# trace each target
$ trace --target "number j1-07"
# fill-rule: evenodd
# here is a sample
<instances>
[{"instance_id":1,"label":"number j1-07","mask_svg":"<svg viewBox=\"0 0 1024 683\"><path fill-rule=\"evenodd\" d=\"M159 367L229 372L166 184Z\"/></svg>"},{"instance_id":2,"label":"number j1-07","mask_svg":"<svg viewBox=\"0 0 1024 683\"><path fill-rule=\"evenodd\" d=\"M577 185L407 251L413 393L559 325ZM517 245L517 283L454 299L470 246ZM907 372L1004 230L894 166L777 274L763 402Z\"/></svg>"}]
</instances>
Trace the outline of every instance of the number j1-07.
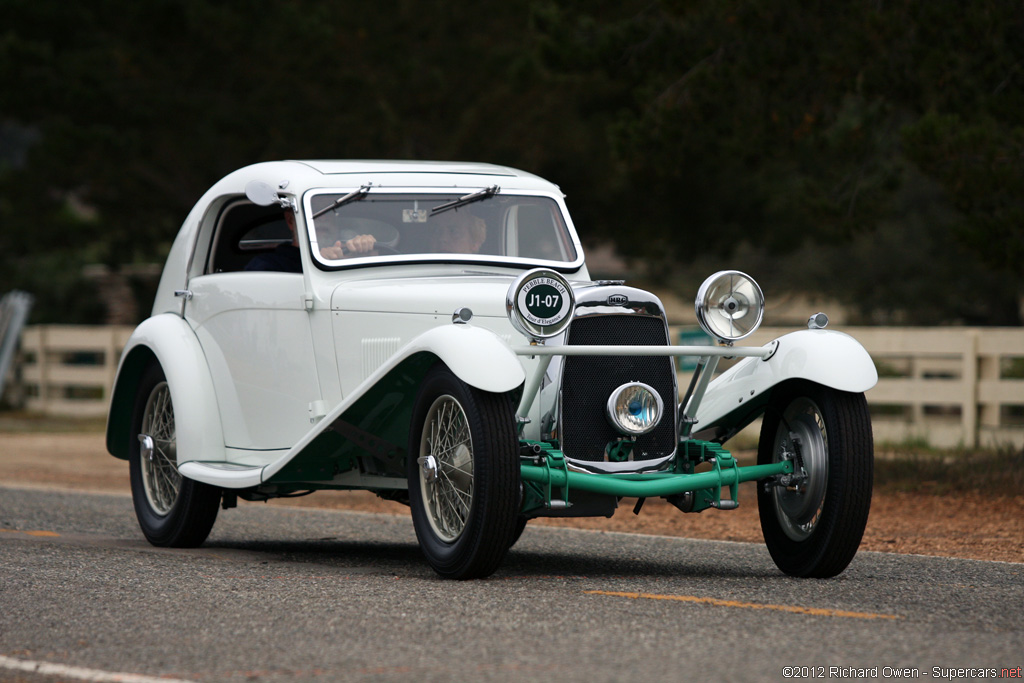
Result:
<instances>
[{"instance_id":1,"label":"number j1-07","mask_svg":"<svg viewBox=\"0 0 1024 683\"><path fill-rule=\"evenodd\" d=\"M543 297L538 294L530 294L528 304L529 307L542 306L549 308L554 308L559 306L560 300L560 295L556 294L551 294L543 296Z\"/></svg>"}]
</instances>

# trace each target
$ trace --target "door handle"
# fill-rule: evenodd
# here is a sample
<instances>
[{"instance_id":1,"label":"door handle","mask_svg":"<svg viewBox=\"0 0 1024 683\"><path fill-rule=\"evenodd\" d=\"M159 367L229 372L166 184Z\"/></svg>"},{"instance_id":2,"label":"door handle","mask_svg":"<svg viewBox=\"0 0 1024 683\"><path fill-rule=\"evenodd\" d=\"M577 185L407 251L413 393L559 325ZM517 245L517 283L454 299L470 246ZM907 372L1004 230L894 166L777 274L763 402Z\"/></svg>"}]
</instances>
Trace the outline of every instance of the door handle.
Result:
<instances>
[{"instance_id":1,"label":"door handle","mask_svg":"<svg viewBox=\"0 0 1024 683\"><path fill-rule=\"evenodd\" d=\"M193 299L193 291L185 289L183 290L174 290L174 296L183 298L187 301Z\"/></svg>"}]
</instances>

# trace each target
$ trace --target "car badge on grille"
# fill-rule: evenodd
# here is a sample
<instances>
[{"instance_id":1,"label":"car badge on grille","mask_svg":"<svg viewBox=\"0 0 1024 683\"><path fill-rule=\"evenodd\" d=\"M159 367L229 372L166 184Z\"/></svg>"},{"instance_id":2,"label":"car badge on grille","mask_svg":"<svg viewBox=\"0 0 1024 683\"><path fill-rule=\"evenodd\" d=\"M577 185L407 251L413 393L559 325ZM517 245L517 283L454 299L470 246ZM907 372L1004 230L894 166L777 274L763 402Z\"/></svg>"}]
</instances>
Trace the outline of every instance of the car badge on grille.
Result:
<instances>
[{"instance_id":1,"label":"car badge on grille","mask_svg":"<svg viewBox=\"0 0 1024 683\"><path fill-rule=\"evenodd\" d=\"M622 294L612 294L607 299L607 304L613 306L623 306L628 304L629 300L627 296Z\"/></svg>"}]
</instances>

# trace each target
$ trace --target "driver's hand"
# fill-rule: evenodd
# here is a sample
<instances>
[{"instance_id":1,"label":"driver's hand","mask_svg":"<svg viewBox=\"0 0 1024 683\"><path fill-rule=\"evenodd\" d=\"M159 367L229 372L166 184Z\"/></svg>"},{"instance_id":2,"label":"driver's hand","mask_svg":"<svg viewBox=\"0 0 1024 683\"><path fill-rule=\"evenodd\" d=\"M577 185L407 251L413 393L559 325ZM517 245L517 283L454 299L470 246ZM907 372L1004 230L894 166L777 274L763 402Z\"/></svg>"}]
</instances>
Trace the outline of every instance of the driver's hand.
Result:
<instances>
[{"instance_id":1,"label":"driver's hand","mask_svg":"<svg viewBox=\"0 0 1024 683\"><path fill-rule=\"evenodd\" d=\"M335 260L344 258L344 248L339 240L334 245L321 248L321 255L327 259Z\"/></svg>"},{"instance_id":2,"label":"driver's hand","mask_svg":"<svg viewBox=\"0 0 1024 683\"><path fill-rule=\"evenodd\" d=\"M375 255L374 248L376 240L374 236L366 234L357 236L345 242L336 241L334 245L321 248L321 253L324 258L336 260L358 256L362 256Z\"/></svg>"},{"instance_id":3,"label":"driver's hand","mask_svg":"<svg viewBox=\"0 0 1024 683\"><path fill-rule=\"evenodd\" d=\"M365 255L369 252L373 251L376 240L373 235L366 234L359 235L351 239L344 243L345 250L350 256L357 255Z\"/></svg>"}]
</instances>

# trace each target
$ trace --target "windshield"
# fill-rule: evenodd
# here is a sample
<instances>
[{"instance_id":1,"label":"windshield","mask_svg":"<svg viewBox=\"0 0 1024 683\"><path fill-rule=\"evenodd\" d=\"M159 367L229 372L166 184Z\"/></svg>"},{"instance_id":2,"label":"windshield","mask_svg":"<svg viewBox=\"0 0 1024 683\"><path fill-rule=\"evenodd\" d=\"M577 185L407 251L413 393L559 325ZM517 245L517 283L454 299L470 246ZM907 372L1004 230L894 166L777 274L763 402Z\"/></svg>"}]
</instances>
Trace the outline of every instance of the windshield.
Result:
<instances>
[{"instance_id":1,"label":"windshield","mask_svg":"<svg viewBox=\"0 0 1024 683\"><path fill-rule=\"evenodd\" d=\"M336 205L350 193L317 193L308 198L308 214L314 216L310 237L315 257L327 266L345 265L352 259L406 260L420 256L434 260L489 260L567 263L576 261L577 253L558 204L551 197L491 193L467 203L459 203L468 196L464 193L388 193L370 191ZM458 204L457 208L445 208L450 203Z\"/></svg>"}]
</instances>

